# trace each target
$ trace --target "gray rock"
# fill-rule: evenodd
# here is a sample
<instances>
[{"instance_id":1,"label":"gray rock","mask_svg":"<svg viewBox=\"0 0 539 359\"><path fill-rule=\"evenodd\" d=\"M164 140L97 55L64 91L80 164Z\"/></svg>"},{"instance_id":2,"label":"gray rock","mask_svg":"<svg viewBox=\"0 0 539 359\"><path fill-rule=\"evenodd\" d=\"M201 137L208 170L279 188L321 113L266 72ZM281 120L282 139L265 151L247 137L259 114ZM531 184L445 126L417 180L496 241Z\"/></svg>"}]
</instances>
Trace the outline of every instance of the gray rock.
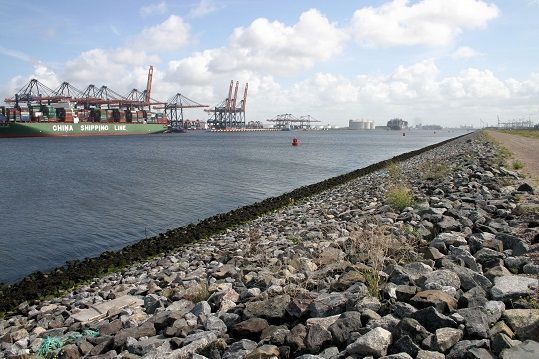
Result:
<instances>
[{"instance_id":1,"label":"gray rock","mask_svg":"<svg viewBox=\"0 0 539 359\"><path fill-rule=\"evenodd\" d=\"M416 359L445 359L445 355L441 353L433 351L420 350L417 355Z\"/></svg>"},{"instance_id":2,"label":"gray rock","mask_svg":"<svg viewBox=\"0 0 539 359\"><path fill-rule=\"evenodd\" d=\"M339 349L338 348L333 346L325 349L321 352L320 352L319 356L325 359L332 359L337 357L339 353Z\"/></svg>"},{"instance_id":3,"label":"gray rock","mask_svg":"<svg viewBox=\"0 0 539 359\"><path fill-rule=\"evenodd\" d=\"M273 345L264 344L259 347L256 348L245 356L245 359L268 359L278 357L280 353L278 347Z\"/></svg>"},{"instance_id":4,"label":"gray rock","mask_svg":"<svg viewBox=\"0 0 539 359\"><path fill-rule=\"evenodd\" d=\"M364 335L360 337L353 343L347 346L346 351L349 354L355 354L367 356L368 355L372 355L378 357L383 356L387 354L387 350L391 342L392 338L392 333L382 328L375 328Z\"/></svg>"},{"instance_id":5,"label":"gray rock","mask_svg":"<svg viewBox=\"0 0 539 359\"><path fill-rule=\"evenodd\" d=\"M500 353L500 358L505 359L535 359L539 357L539 342L530 340L526 341L509 349L505 349Z\"/></svg>"},{"instance_id":6,"label":"gray rock","mask_svg":"<svg viewBox=\"0 0 539 359\"><path fill-rule=\"evenodd\" d=\"M457 274L460 280L461 287L465 292L477 286L482 287L485 291L489 291L492 286L492 282L486 277L481 274L470 269L462 266L452 264L445 267Z\"/></svg>"},{"instance_id":7,"label":"gray rock","mask_svg":"<svg viewBox=\"0 0 539 359\"><path fill-rule=\"evenodd\" d=\"M231 344L223 354L222 359L228 359L243 358L249 353L257 347L257 343L253 341L246 339L242 339L238 341Z\"/></svg>"},{"instance_id":8,"label":"gray rock","mask_svg":"<svg viewBox=\"0 0 539 359\"><path fill-rule=\"evenodd\" d=\"M336 293L322 294L315 299L309 306L309 310L312 317L325 317L333 315L342 313L346 309L347 297L341 293L337 292Z\"/></svg>"},{"instance_id":9,"label":"gray rock","mask_svg":"<svg viewBox=\"0 0 539 359\"><path fill-rule=\"evenodd\" d=\"M416 343L420 343L431 334L416 320L411 318L405 318L400 321L396 327L395 333L395 337L400 338L400 337L409 336L412 340L412 341Z\"/></svg>"},{"instance_id":10,"label":"gray rock","mask_svg":"<svg viewBox=\"0 0 539 359\"><path fill-rule=\"evenodd\" d=\"M192 308L190 312L196 316L199 317L203 316L207 316L211 314L211 308L210 304L206 301L202 301L197 303L196 303L194 307Z\"/></svg>"},{"instance_id":11,"label":"gray rock","mask_svg":"<svg viewBox=\"0 0 539 359\"><path fill-rule=\"evenodd\" d=\"M458 359L466 357L467 352L472 348L484 348L489 349L489 342L486 338L481 340L464 340L460 341L452 347L449 353L446 357L446 359Z\"/></svg>"},{"instance_id":12,"label":"gray rock","mask_svg":"<svg viewBox=\"0 0 539 359\"><path fill-rule=\"evenodd\" d=\"M427 290L430 289L436 289L440 290L445 286L449 286L459 290L461 284L459 276L451 270L444 269L440 269L418 279L417 283Z\"/></svg>"},{"instance_id":13,"label":"gray rock","mask_svg":"<svg viewBox=\"0 0 539 359\"><path fill-rule=\"evenodd\" d=\"M227 331L227 327L225 323L220 319L216 317L212 316L208 316L204 324L204 328L208 331L212 331L219 335L225 334Z\"/></svg>"},{"instance_id":14,"label":"gray rock","mask_svg":"<svg viewBox=\"0 0 539 359\"><path fill-rule=\"evenodd\" d=\"M169 358L182 359L190 359L193 353L198 353L204 350L210 345L217 340L217 335L213 332L203 332L188 336L184 340L185 345L181 348L175 350L171 352Z\"/></svg>"},{"instance_id":15,"label":"gray rock","mask_svg":"<svg viewBox=\"0 0 539 359\"><path fill-rule=\"evenodd\" d=\"M488 338L489 323L489 319L487 315L482 307L476 307L474 308L468 308L460 309L456 312L463 317L464 317L466 330L467 335L473 338Z\"/></svg>"},{"instance_id":16,"label":"gray rock","mask_svg":"<svg viewBox=\"0 0 539 359\"><path fill-rule=\"evenodd\" d=\"M519 340L525 340L529 339L539 341L539 309L510 309L505 311L503 315L504 319L514 332Z\"/></svg>"},{"instance_id":17,"label":"gray rock","mask_svg":"<svg viewBox=\"0 0 539 359\"><path fill-rule=\"evenodd\" d=\"M505 310L505 305L503 302L499 301L487 301L484 305L483 307L486 313L489 320L489 324L491 325L495 323L500 319L502 315Z\"/></svg>"},{"instance_id":18,"label":"gray rock","mask_svg":"<svg viewBox=\"0 0 539 359\"><path fill-rule=\"evenodd\" d=\"M460 340L463 336L463 331L459 329L449 328L441 328L436 330L434 338L434 346L437 351L444 352L448 350Z\"/></svg>"},{"instance_id":19,"label":"gray rock","mask_svg":"<svg viewBox=\"0 0 539 359\"><path fill-rule=\"evenodd\" d=\"M494 285L491 290L492 299L504 301L518 298L522 296L533 294L538 282L537 279L513 275L511 276L494 277Z\"/></svg>"},{"instance_id":20,"label":"gray rock","mask_svg":"<svg viewBox=\"0 0 539 359\"><path fill-rule=\"evenodd\" d=\"M395 305L393 312L395 315L401 318L405 318L411 316L411 314L417 311L417 308L407 303L401 302L396 302Z\"/></svg>"}]
</instances>

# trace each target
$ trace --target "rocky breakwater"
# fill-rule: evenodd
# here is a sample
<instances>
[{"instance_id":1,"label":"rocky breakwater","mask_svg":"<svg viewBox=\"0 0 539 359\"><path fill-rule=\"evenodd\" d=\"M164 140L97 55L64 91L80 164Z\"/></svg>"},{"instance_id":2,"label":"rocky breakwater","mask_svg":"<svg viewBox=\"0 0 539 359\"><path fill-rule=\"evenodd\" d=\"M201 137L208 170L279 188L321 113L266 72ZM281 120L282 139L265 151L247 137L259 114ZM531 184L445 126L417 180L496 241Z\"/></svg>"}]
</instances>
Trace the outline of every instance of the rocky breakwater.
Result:
<instances>
[{"instance_id":1,"label":"rocky breakwater","mask_svg":"<svg viewBox=\"0 0 539 359\"><path fill-rule=\"evenodd\" d=\"M67 295L33 304L23 303L13 315L0 320L0 357L116 358L371 358L539 358L539 307L537 302L539 237L536 195L522 178L501 166L497 149L480 134L473 134L298 202L208 239L84 285Z\"/></svg>"}]
</instances>

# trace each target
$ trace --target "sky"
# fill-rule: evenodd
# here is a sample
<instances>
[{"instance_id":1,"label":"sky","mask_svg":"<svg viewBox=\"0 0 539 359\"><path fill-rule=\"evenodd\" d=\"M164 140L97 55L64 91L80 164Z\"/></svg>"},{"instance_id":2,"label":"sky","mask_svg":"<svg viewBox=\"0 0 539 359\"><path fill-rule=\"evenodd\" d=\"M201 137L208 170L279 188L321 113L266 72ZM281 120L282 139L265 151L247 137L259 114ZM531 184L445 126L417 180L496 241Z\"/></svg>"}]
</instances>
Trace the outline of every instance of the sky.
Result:
<instances>
[{"instance_id":1,"label":"sky","mask_svg":"<svg viewBox=\"0 0 539 359\"><path fill-rule=\"evenodd\" d=\"M335 0L221 0L48 1L27 0L23 2L0 0L0 98L10 97L34 77L52 89L65 80L81 90L90 84L105 85L119 93L126 94L133 88L145 89L149 65L154 67L152 98L165 100L178 93L200 103L215 106L227 98L230 80L240 81L239 93L243 94L244 84L249 83L246 121L264 121L286 112L297 116L310 115L325 124L345 127L350 119L374 120L377 125L384 125L389 119L397 117L407 120L410 124L435 124L454 127L462 125L493 125L497 122L525 119L539 122L539 0L408 0L363 1ZM200 110L188 110L185 117L204 120L207 116Z\"/></svg>"}]
</instances>

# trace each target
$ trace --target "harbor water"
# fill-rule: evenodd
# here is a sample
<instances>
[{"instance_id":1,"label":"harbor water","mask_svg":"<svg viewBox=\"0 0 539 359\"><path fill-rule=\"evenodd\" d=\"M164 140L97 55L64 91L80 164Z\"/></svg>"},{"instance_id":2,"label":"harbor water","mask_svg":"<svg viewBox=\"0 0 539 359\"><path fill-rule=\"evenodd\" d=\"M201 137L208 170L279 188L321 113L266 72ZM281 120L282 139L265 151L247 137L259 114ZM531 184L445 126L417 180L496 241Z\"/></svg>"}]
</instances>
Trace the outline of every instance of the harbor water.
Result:
<instances>
[{"instance_id":1,"label":"harbor water","mask_svg":"<svg viewBox=\"0 0 539 359\"><path fill-rule=\"evenodd\" d=\"M462 131L408 131L404 137L400 131L343 131L303 131L216 133L197 131L180 134L110 137L0 139L0 282L12 283L35 271L45 271L64 264L69 260L95 256L107 250L116 250L149 236L245 205L372 164L399 154L424 147L466 133ZM293 136L300 139L300 146L291 146Z\"/></svg>"}]
</instances>

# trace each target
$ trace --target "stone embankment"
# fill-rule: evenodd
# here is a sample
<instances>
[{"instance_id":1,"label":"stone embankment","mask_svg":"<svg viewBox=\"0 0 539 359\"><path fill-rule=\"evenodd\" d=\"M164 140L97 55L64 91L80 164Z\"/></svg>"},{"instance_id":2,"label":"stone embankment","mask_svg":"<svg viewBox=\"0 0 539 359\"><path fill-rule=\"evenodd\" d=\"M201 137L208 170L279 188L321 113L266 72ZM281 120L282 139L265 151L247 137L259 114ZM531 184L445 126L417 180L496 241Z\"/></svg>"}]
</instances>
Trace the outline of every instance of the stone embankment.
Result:
<instances>
[{"instance_id":1,"label":"stone embankment","mask_svg":"<svg viewBox=\"0 0 539 359\"><path fill-rule=\"evenodd\" d=\"M200 242L110 275L80 287L67 295L33 304L22 303L13 315L0 320L0 357L26 358L36 356L66 358L276 358L539 358L538 252L539 246L537 196L518 174L501 167L497 149L480 134L473 134L305 199ZM401 208L410 193L414 198L413 206ZM392 195L399 188L402 197Z\"/></svg>"}]
</instances>

